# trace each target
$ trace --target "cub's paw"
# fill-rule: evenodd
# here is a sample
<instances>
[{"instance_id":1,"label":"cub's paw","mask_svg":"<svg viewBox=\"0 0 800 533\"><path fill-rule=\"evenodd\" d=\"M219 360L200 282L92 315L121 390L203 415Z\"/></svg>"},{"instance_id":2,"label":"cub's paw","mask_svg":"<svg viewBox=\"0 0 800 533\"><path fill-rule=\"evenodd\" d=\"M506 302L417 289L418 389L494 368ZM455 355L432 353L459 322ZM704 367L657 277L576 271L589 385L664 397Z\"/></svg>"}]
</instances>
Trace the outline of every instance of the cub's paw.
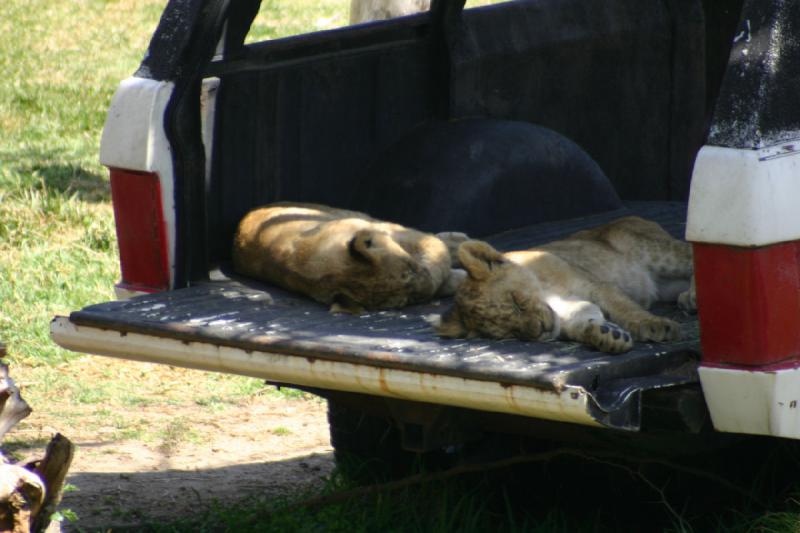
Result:
<instances>
[{"instance_id":1,"label":"cub's paw","mask_svg":"<svg viewBox=\"0 0 800 533\"><path fill-rule=\"evenodd\" d=\"M635 340L640 341L667 342L676 341L681 338L681 330L679 324L667 318L652 316L652 317L637 321L630 325L630 330Z\"/></svg>"},{"instance_id":2,"label":"cub's paw","mask_svg":"<svg viewBox=\"0 0 800 533\"><path fill-rule=\"evenodd\" d=\"M633 346L633 338L629 333L619 326L611 322L597 322L592 319L586 327L584 342L598 350L607 353L621 353L629 351Z\"/></svg>"},{"instance_id":3,"label":"cub's paw","mask_svg":"<svg viewBox=\"0 0 800 533\"><path fill-rule=\"evenodd\" d=\"M470 239L465 233L459 232L442 232L434 235L444 243L448 249L451 259L452 266L455 268L461 268L457 251L460 244Z\"/></svg>"},{"instance_id":4,"label":"cub's paw","mask_svg":"<svg viewBox=\"0 0 800 533\"><path fill-rule=\"evenodd\" d=\"M687 312L691 313L695 313L697 310L696 295L695 291L690 289L684 292L679 295L677 301L679 308Z\"/></svg>"}]
</instances>

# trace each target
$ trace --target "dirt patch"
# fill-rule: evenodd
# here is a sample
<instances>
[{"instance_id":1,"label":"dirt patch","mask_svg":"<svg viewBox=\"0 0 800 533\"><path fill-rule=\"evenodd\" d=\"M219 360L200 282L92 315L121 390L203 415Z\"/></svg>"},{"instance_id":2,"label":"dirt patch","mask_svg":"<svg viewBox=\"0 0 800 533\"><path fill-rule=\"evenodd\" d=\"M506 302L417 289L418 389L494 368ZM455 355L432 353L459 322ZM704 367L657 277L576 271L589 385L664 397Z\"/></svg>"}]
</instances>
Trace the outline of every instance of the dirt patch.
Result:
<instances>
[{"instance_id":1,"label":"dirt patch","mask_svg":"<svg viewBox=\"0 0 800 533\"><path fill-rule=\"evenodd\" d=\"M155 521L171 521L179 517L191 517L215 501L223 503L239 501L248 495L272 497L287 496L321 485L333 469L333 461L326 416L326 402L315 397L288 398L273 393L255 395L233 402L204 405L188 402L174 405L156 400L127 408L96 405L90 408L107 410L102 417L126 428L125 421L149 421L145 431L136 423L130 424L139 430L135 438L120 438L120 430L107 426L89 429L89 414L85 428L73 419L68 425L53 412L36 412L12 432L19 443L12 448L17 457L40 457L47 438L57 430L72 439L77 445L76 455L67 481L77 489L65 494L61 507L78 514L77 524L64 523L63 530L94 531ZM206 373L164 367L157 369L163 380L184 383L194 380L199 383L206 379Z\"/></svg>"},{"instance_id":2,"label":"dirt patch","mask_svg":"<svg viewBox=\"0 0 800 533\"><path fill-rule=\"evenodd\" d=\"M85 443L80 445L68 481L79 490L65 494L62 507L73 510L79 517L78 525L85 529L140 523L143 519L154 520L190 516L214 501L227 502L239 500L250 493L265 496L284 496L320 484L333 467L324 404L320 402L263 398L243 408L216 413L213 419L194 420L190 425L181 422L176 432L202 430L205 438L200 442L169 442L169 435L163 442L151 444L133 441Z\"/></svg>"}]
</instances>

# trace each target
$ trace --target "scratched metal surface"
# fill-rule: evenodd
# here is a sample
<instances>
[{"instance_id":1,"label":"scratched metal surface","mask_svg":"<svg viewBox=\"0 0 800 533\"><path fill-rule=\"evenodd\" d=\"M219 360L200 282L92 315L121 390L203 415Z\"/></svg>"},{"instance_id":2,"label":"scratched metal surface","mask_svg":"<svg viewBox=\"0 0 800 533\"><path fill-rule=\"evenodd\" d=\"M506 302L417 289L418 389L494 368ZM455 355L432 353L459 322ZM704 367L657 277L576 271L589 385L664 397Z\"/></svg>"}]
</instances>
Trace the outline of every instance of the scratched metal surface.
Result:
<instances>
[{"instance_id":1,"label":"scratched metal surface","mask_svg":"<svg viewBox=\"0 0 800 533\"><path fill-rule=\"evenodd\" d=\"M426 318L445 311L451 303L446 300L399 310L374 312L360 316L330 314L325 306L271 286L221 275L220 279L185 289L90 306L71 315L71 322L125 332L133 332L306 357L335 360L530 386L556 391L566 384L585 386L603 412L612 412L646 389L696 382L696 360L698 349L697 321L670 305L654 310L682 322L685 339L673 344L637 344L631 352L622 355L608 356L573 343L439 339L434 333ZM544 224L503 233L490 240L501 249L526 247L564 236L572 232L633 213L658 221L674 235L682 237L685 223L685 205L678 203L629 204L627 209L569 221Z\"/></svg>"}]
</instances>

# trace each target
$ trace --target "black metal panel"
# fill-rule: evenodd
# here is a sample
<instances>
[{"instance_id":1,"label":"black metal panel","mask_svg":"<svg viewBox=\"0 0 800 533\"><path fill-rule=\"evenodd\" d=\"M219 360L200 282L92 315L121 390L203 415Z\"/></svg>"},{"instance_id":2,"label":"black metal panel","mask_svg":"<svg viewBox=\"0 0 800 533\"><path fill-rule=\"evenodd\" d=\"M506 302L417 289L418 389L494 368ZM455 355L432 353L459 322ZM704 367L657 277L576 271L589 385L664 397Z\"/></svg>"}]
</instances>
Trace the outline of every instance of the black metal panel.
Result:
<instances>
[{"instance_id":1,"label":"black metal panel","mask_svg":"<svg viewBox=\"0 0 800 533\"><path fill-rule=\"evenodd\" d=\"M233 233L240 218L252 207L277 200L309 201L341 206L349 204L362 170L373 157L403 133L434 115L438 103L432 80L432 58L425 41L411 41L376 53L321 60L313 64L265 71L247 71L223 77L218 95L216 130L210 201L211 240L215 258L227 258Z\"/></svg>"},{"instance_id":2,"label":"black metal panel","mask_svg":"<svg viewBox=\"0 0 800 533\"><path fill-rule=\"evenodd\" d=\"M451 303L446 300L398 310L376 312L359 316L330 314L325 306L276 288L250 281L226 279L184 289L91 306L70 315L75 324L177 339L316 358L531 386L556 392L566 385L581 385L593 396L595 418L613 427L638 428L641 391L696 382L696 361L698 350L697 321L669 305L655 310L681 322L686 340L669 344L637 343L633 351L611 357L574 343L438 339L425 317L446 310ZM640 205L561 223L541 224L499 235L490 241L501 249L517 248L544 242L633 212L658 221L677 237L684 232L685 204Z\"/></svg>"},{"instance_id":3,"label":"black metal panel","mask_svg":"<svg viewBox=\"0 0 800 533\"><path fill-rule=\"evenodd\" d=\"M698 1L688 2L690 9L667 9L672 2L630 0L595 2L582 0L534 1L505 3L503 10L479 9L464 12L463 33L454 41L452 95L453 116L486 116L528 121L556 130L579 144L598 162L624 200L686 199L691 161L701 142L703 127L703 30ZM695 109L682 121L673 121L675 98L694 98L700 107L699 114ZM673 70L678 65L685 74L679 78ZM674 157L683 158L680 166L672 165ZM691 146L676 141L689 137Z\"/></svg>"},{"instance_id":4,"label":"black metal panel","mask_svg":"<svg viewBox=\"0 0 800 533\"><path fill-rule=\"evenodd\" d=\"M731 49L736 32L744 0L703 0L703 6L705 22L706 73L706 124L710 126L712 113L715 107L724 75L727 67Z\"/></svg>"},{"instance_id":5,"label":"black metal panel","mask_svg":"<svg viewBox=\"0 0 800 533\"><path fill-rule=\"evenodd\" d=\"M666 0L665 5L669 11L672 22L672 51L669 138L668 198L676 200L688 199L690 180L696 155L705 140L708 122L706 112L706 83L707 71L704 12L701 3L696 0Z\"/></svg>"},{"instance_id":6,"label":"black metal panel","mask_svg":"<svg viewBox=\"0 0 800 533\"><path fill-rule=\"evenodd\" d=\"M158 25L150 41L147 52L135 74L138 77L162 81L171 81L186 76L199 69L204 69L211 58L205 51L216 46L220 37L221 19L227 17L224 52L228 55L239 52L252 22L258 11L261 0L238 0L229 7L227 0L169 0L162 14Z\"/></svg>"},{"instance_id":7,"label":"black metal panel","mask_svg":"<svg viewBox=\"0 0 800 533\"><path fill-rule=\"evenodd\" d=\"M196 37L194 30L204 16L204 8L209 4L208 0L169 0L163 12L157 28L152 37L147 52L135 76L157 80L172 80L182 75L186 65L186 56L192 52L193 41ZM214 35L209 35L208 39L213 39Z\"/></svg>"},{"instance_id":8,"label":"black metal panel","mask_svg":"<svg viewBox=\"0 0 800 533\"><path fill-rule=\"evenodd\" d=\"M170 148L173 164L176 230L175 243L175 269L172 284L175 288L187 286L193 281L206 279L209 270L206 191L206 157L202 139L200 109L200 94L203 70L213 55L223 31L229 0L208 0L195 8L198 12L188 33L186 49L182 51L173 80L174 86L164 117L164 129Z\"/></svg>"},{"instance_id":9,"label":"black metal panel","mask_svg":"<svg viewBox=\"0 0 800 533\"><path fill-rule=\"evenodd\" d=\"M241 52L246 37L255 18L259 11L261 0L238 0L230 5L225 31L223 51L225 57L233 56Z\"/></svg>"},{"instance_id":10,"label":"black metal panel","mask_svg":"<svg viewBox=\"0 0 800 533\"><path fill-rule=\"evenodd\" d=\"M208 258L206 220L205 154L201 137L200 100L200 88L202 71L211 58L221 35L229 4L229 0L169 0L149 45L148 51L135 75L139 77L174 82L174 87L163 118L164 129L170 148L173 169L176 230L175 247L175 270L172 282L173 287L184 287L194 280L207 278Z\"/></svg>"},{"instance_id":11,"label":"black metal panel","mask_svg":"<svg viewBox=\"0 0 800 533\"><path fill-rule=\"evenodd\" d=\"M213 261L227 259L229 243L238 220L253 206L277 200L314 201L334 205L349 205L362 173L377 154L414 127L446 113L454 118L480 116L526 121L546 126L572 139L595 159L624 199L686 199L689 171L704 128L702 18L698 16L700 0L617 0L599 3L582 0L529 0L464 11L439 12L441 21L428 14L387 22L250 45L209 68L205 74L220 76L209 219ZM450 97L442 104L442 92Z\"/></svg>"},{"instance_id":12,"label":"black metal panel","mask_svg":"<svg viewBox=\"0 0 800 533\"><path fill-rule=\"evenodd\" d=\"M769 146L800 138L800 110L795 102L800 88L800 2L783 0L747 0L744 5L716 109L709 139L711 145L748 149Z\"/></svg>"},{"instance_id":13,"label":"black metal panel","mask_svg":"<svg viewBox=\"0 0 800 533\"><path fill-rule=\"evenodd\" d=\"M171 0L167 5L144 58L136 74L140 77L173 82L174 87L163 118L164 130L169 143L173 166L176 231L175 246L175 269L172 286L183 287L195 280L207 278L208 266L205 154L201 136L200 89L203 71L213 55L221 36L228 12L229 0ZM235 30L247 25L242 3L235 12ZM233 32L243 37L244 32Z\"/></svg>"}]
</instances>

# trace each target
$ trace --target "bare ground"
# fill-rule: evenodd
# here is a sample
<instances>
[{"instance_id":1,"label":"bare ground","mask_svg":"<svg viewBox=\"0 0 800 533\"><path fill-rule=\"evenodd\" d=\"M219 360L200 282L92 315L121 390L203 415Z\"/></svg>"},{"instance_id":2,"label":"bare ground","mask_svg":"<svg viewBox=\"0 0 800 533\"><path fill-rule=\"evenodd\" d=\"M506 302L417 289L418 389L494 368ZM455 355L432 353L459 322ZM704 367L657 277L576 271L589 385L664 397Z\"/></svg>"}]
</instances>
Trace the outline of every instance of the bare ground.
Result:
<instances>
[{"instance_id":1,"label":"bare ground","mask_svg":"<svg viewBox=\"0 0 800 533\"><path fill-rule=\"evenodd\" d=\"M273 394L255 395L237 403L213 406L193 404L169 405L161 402L124 409L116 406L111 414L118 420L126 418L150 421L158 430L155 438L144 430L141 438L119 439L119 433L107 428L88 430L75 423L66 428L53 413L35 413L14 431L20 443L13 451L17 457L41 457L44 440L58 430L78 445L67 482L76 488L65 494L60 508L72 511L79 517L75 524L64 522L63 531L77 530L94 531L192 516L215 501L222 503L238 501L249 495L272 497L287 496L321 485L333 468L332 450L329 441L325 402L314 397L288 398ZM205 373L182 369L159 368L150 369L162 379L185 384L193 379L202 380Z\"/></svg>"}]
</instances>

